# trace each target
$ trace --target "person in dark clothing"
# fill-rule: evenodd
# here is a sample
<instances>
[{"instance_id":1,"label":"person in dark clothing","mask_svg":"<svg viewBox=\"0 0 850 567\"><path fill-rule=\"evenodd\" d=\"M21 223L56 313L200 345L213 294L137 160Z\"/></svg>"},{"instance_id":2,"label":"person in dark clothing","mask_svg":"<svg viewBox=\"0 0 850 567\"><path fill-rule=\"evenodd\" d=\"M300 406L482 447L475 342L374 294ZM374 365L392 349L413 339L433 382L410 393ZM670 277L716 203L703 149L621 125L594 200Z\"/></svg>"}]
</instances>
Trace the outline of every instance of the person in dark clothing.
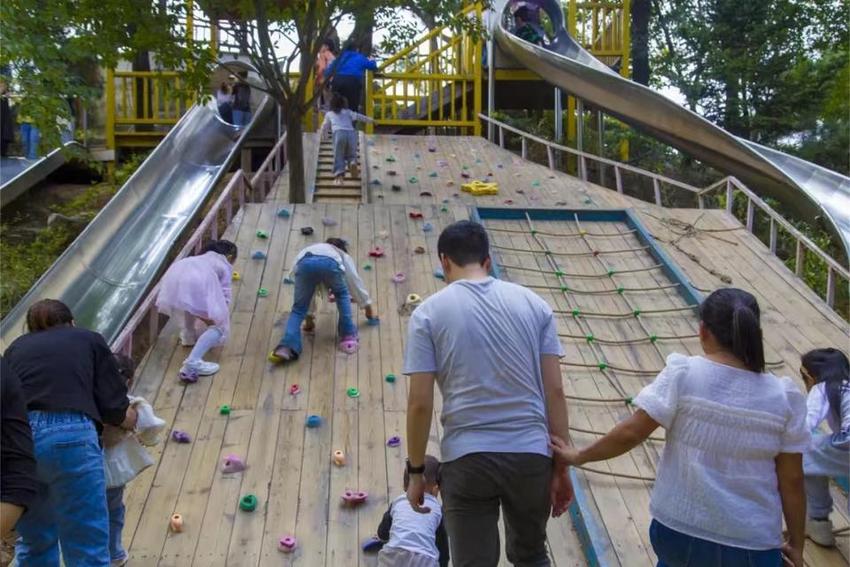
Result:
<instances>
[{"instance_id":1,"label":"person in dark clothing","mask_svg":"<svg viewBox=\"0 0 850 567\"><path fill-rule=\"evenodd\" d=\"M521 6L514 11L515 27L515 34L522 39L531 43L542 46L544 42L544 35L539 25L534 19L540 20L533 15L531 8L527 6Z\"/></svg>"},{"instance_id":2,"label":"person in dark clothing","mask_svg":"<svg viewBox=\"0 0 850 567\"><path fill-rule=\"evenodd\" d=\"M98 436L103 423L133 429L137 415L129 406L125 381L120 375L114 358L103 337L95 332L75 327L70 309L60 301L45 298L32 305L27 314L28 333L15 340L4 353L8 364L19 376L28 411L28 418L34 440L38 491L35 501L18 523L17 528L20 538L16 546L16 558L20 567L60 564L59 542L62 548L62 557L66 565L109 566L109 531L103 456Z\"/></svg>"},{"instance_id":3,"label":"person in dark clothing","mask_svg":"<svg viewBox=\"0 0 850 567\"><path fill-rule=\"evenodd\" d=\"M331 91L345 97L348 102L349 109L355 112L359 111L360 102L364 84L364 74L366 70L377 71L377 63L358 52L353 43L349 41L345 45L341 54L324 70L324 75L331 80Z\"/></svg>"},{"instance_id":4,"label":"person in dark clothing","mask_svg":"<svg viewBox=\"0 0 850 567\"><path fill-rule=\"evenodd\" d=\"M247 72L243 71L239 73L239 80L232 86L233 102L233 123L237 126L245 126L249 124L251 120L251 108L250 104L251 94L251 88L247 81Z\"/></svg>"},{"instance_id":5,"label":"person in dark clothing","mask_svg":"<svg viewBox=\"0 0 850 567\"><path fill-rule=\"evenodd\" d=\"M4 157L8 156L8 148L11 142L14 140L15 126L12 115L9 99L8 86L4 81L0 81L0 156Z\"/></svg>"},{"instance_id":6,"label":"person in dark clothing","mask_svg":"<svg viewBox=\"0 0 850 567\"><path fill-rule=\"evenodd\" d=\"M384 544L378 558L378 567L447 567L449 560L449 549L448 538L444 525L441 505L437 497L439 493L439 477L440 463L434 456L426 455L424 461L425 499L427 514L413 510L405 494L400 495L391 502L389 509L385 512L377 531L378 539ZM403 484L406 492L410 482L410 474L405 469Z\"/></svg>"},{"instance_id":7,"label":"person in dark clothing","mask_svg":"<svg viewBox=\"0 0 850 567\"><path fill-rule=\"evenodd\" d=\"M27 415L26 403L21 390L20 380L5 358L0 358L0 423L0 487L0 535L4 538L8 537L21 515L31 504L36 497L37 487L35 478L36 465L32 435Z\"/></svg>"}]
</instances>

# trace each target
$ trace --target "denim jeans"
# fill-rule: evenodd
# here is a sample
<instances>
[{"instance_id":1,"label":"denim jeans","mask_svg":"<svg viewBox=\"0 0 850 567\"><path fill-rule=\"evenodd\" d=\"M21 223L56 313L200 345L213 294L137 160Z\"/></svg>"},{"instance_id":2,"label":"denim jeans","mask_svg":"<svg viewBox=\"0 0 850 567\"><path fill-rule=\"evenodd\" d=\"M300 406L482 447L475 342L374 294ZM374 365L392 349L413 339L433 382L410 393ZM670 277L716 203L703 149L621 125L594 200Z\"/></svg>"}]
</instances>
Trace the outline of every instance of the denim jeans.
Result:
<instances>
[{"instance_id":1,"label":"denim jeans","mask_svg":"<svg viewBox=\"0 0 850 567\"><path fill-rule=\"evenodd\" d=\"M339 314L338 331L340 339L349 336L356 336L357 330L353 319L350 294L345 279L343 271L337 261L329 257L309 254L300 260L296 267L295 276L294 304L286 325L285 333L278 347L288 347L300 355L302 348L301 325L308 312L312 298L318 285L323 284L334 293Z\"/></svg>"},{"instance_id":2,"label":"denim jeans","mask_svg":"<svg viewBox=\"0 0 850 567\"><path fill-rule=\"evenodd\" d=\"M782 567L782 558L780 549L766 550L751 550L723 545L687 535L669 528L654 519L650 527L650 537L653 549L658 557L657 567Z\"/></svg>"},{"instance_id":3,"label":"denim jeans","mask_svg":"<svg viewBox=\"0 0 850 567\"><path fill-rule=\"evenodd\" d=\"M232 112L233 118L233 124L237 126L246 126L250 123L252 114L251 111L238 110L234 109Z\"/></svg>"},{"instance_id":4,"label":"denim jeans","mask_svg":"<svg viewBox=\"0 0 850 567\"><path fill-rule=\"evenodd\" d=\"M349 163L356 161L357 145L357 132L354 130L338 130L333 133L334 157L334 176L340 176L344 174Z\"/></svg>"},{"instance_id":5,"label":"denim jeans","mask_svg":"<svg viewBox=\"0 0 850 567\"><path fill-rule=\"evenodd\" d=\"M37 159L39 150L40 138L40 131L34 124L28 123L23 123L20 127L22 151L27 159Z\"/></svg>"},{"instance_id":6,"label":"denim jeans","mask_svg":"<svg viewBox=\"0 0 850 567\"><path fill-rule=\"evenodd\" d=\"M55 567L60 565L59 543L65 565L77 567L109 567L109 527L103 457L94 423L89 417L77 412L52 412L30 411L29 419L35 445L36 471L39 491L36 499L17 525L19 537L16 547L16 556L19 567Z\"/></svg>"},{"instance_id":7,"label":"denim jeans","mask_svg":"<svg viewBox=\"0 0 850 567\"><path fill-rule=\"evenodd\" d=\"M807 513L810 518L823 519L828 518L833 508L833 500L829 489L830 477L848 476L850 472L850 451L843 447L835 446L832 442L832 435L820 432L812 434L812 441L809 448L803 456L803 466L805 477L805 486L807 501Z\"/></svg>"},{"instance_id":8,"label":"denim jeans","mask_svg":"<svg viewBox=\"0 0 850 567\"><path fill-rule=\"evenodd\" d=\"M125 506L123 501L124 486L106 489L107 504L109 516L109 552L111 561L119 561L127 558L127 553L122 544L122 533L125 520Z\"/></svg>"}]
</instances>

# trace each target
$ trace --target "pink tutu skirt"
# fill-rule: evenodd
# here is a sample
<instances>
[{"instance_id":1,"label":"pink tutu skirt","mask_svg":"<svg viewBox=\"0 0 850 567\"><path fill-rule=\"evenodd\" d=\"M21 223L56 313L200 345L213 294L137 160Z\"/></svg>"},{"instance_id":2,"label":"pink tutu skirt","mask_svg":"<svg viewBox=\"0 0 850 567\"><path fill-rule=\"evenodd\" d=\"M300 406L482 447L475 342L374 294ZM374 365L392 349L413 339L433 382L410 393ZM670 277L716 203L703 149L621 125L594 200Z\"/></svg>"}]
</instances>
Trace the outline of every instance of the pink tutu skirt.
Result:
<instances>
[{"instance_id":1,"label":"pink tutu skirt","mask_svg":"<svg viewBox=\"0 0 850 567\"><path fill-rule=\"evenodd\" d=\"M173 317L186 312L198 318L210 320L227 335L230 321L229 306L231 295L230 283L232 276L232 268L223 255L211 252L202 255L185 258L173 264L163 277L156 302L159 311Z\"/></svg>"}]
</instances>

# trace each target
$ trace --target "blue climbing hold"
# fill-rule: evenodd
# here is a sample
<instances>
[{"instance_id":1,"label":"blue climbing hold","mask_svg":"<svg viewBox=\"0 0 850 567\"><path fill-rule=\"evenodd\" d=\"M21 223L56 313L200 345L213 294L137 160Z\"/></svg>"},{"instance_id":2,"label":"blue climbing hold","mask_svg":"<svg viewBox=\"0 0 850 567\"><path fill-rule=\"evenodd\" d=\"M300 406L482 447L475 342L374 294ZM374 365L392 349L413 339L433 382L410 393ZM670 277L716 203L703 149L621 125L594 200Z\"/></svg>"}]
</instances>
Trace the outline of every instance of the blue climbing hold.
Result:
<instances>
[{"instance_id":1,"label":"blue climbing hold","mask_svg":"<svg viewBox=\"0 0 850 567\"><path fill-rule=\"evenodd\" d=\"M442 280L445 280L445 276L442 270L443 269L438 268L436 269L435 269L433 273L435 278Z\"/></svg>"},{"instance_id":2,"label":"blue climbing hold","mask_svg":"<svg viewBox=\"0 0 850 567\"><path fill-rule=\"evenodd\" d=\"M379 186L382 184L380 180L379 179L375 179L371 181L371 185L378 186Z\"/></svg>"},{"instance_id":3,"label":"blue climbing hold","mask_svg":"<svg viewBox=\"0 0 850 567\"><path fill-rule=\"evenodd\" d=\"M431 223L427 222L425 222L422 227L423 232L430 232L433 230L433 226Z\"/></svg>"},{"instance_id":4,"label":"blue climbing hold","mask_svg":"<svg viewBox=\"0 0 850 567\"><path fill-rule=\"evenodd\" d=\"M287 208L283 208L279 210L278 209L277 215L278 217L283 218L289 218L290 216L290 212Z\"/></svg>"},{"instance_id":5,"label":"blue climbing hold","mask_svg":"<svg viewBox=\"0 0 850 567\"><path fill-rule=\"evenodd\" d=\"M316 428L320 426L322 422L322 418L317 415L309 415L306 420L306 426L309 428Z\"/></svg>"},{"instance_id":6,"label":"blue climbing hold","mask_svg":"<svg viewBox=\"0 0 850 567\"><path fill-rule=\"evenodd\" d=\"M252 255L252 259L257 260L259 260L266 259L267 255L264 252L260 251L255 251Z\"/></svg>"},{"instance_id":7,"label":"blue climbing hold","mask_svg":"<svg viewBox=\"0 0 850 567\"><path fill-rule=\"evenodd\" d=\"M380 325L380 319L377 317L367 317L367 324L370 326L376 326Z\"/></svg>"},{"instance_id":8,"label":"blue climbing hold","mask_svg":"<svg viewBox=\"0 0 850 567\"><path fill-rule=\"evenodd\" d=\"M375 536L371 536L363 541L361 545L362 549L365 553L376 552L380 551L384 547L384 542Z\"/></svg>"}]
</instances>

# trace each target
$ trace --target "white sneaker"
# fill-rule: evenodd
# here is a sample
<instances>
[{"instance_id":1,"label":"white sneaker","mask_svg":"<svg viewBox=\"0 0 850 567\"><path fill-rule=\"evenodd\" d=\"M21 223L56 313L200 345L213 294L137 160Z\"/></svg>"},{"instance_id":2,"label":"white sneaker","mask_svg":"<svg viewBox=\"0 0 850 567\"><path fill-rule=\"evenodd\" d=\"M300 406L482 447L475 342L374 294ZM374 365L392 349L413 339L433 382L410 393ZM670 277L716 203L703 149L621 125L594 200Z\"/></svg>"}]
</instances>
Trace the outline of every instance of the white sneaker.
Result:
<instances>
[{"instance_id":1,"label":"white sneaker","mask_svg":"<svg viewBox=\"0 0 850 567\"><path fill-rule=\"evenodd\" d=\"M181 329L179 337L180 344L185 347L190 347L196 345L196 335L193 330L185 329Z\"/></svg>"},{"instance_id":2,"label":"white sneaker","mask_svg":"<svg viewBox=\"0 0 850 567\"><path fill-rule=\"evenodd\" d=\"M204 376L213 375L219 371L220 367L218 363L201 360L200 361L192 363L188 361L184 361L184 369L193 370L199 375Z\"/></svg>"},{"instance_id":3,"label":"white sneaker","mask_svg":"<svg viewBox=\"0 0 850 567\"><path fill-rule=\"evenodd\" d=\"M812 541L819 545L826 547L831 547L835 546L835 537L833 531L833 524L829 519L823 520L815 520L807 517L806 526L806 534Z\"/></svg>"}]
</instances>

